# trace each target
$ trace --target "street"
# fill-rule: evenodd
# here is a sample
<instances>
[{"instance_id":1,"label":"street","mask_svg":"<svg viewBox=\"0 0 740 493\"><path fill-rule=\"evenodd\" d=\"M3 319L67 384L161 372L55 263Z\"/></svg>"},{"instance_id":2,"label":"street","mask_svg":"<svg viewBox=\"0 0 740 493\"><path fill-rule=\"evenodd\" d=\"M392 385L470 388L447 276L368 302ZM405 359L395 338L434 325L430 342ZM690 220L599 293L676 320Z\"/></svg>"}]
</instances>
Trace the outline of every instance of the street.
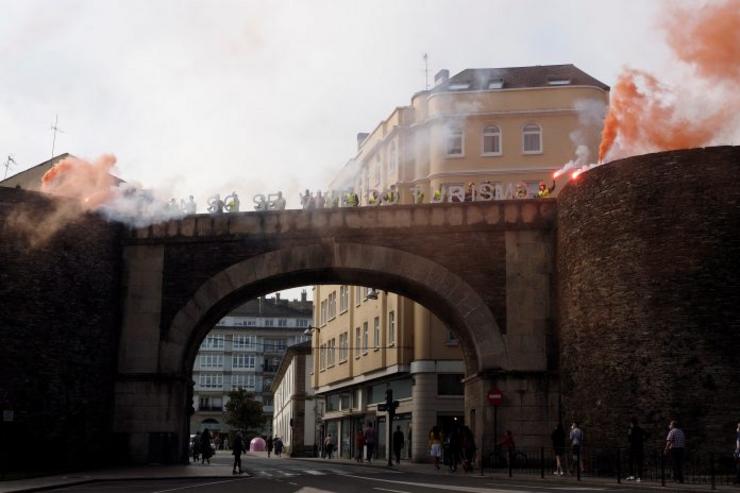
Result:
<instances>
[{"instance_id":1,"label":"street","mask_svg":"<svg viewBox=\"0 0 740 493\"><path fill-rule=\"evenodd\" d=\"M361 492L416 493L439 491L478 493L578 491L618 491L618 489L604 486L577 486L549 481L538 483L524 481L496 480L474 474L466 475L460 471L451 474L444 468L437 472L431 466L413 465L413 471L401 471L380 466L355 465L334 461L323 461L265 457L249 454L241 459L245 475L229 477L232 457L223 452L213 457L210 465L194 464L192 468L212 469L212 477L196 477L184 479L168 479L103 481L61 488L53 491L76 492L123 492L162 493L184 491L191 491L204 493L253 491L277 493L282 492L342 492Z\"/></svg>"}]
</instances>

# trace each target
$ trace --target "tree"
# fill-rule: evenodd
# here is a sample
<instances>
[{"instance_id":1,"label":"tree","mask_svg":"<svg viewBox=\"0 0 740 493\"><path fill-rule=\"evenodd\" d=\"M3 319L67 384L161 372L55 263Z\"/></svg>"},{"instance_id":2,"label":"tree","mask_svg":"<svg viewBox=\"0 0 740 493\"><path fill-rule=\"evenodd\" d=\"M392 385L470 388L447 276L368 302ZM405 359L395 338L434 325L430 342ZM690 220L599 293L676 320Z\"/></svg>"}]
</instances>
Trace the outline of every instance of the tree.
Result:
<instances>
[{"instance_id":1,"label":"tree","mask_svg":"<svg viewBox=\"0 0 740 493\"><path fill-rule=\"evenodd\" d=\"M228 392L229 401L226 405L227 419L228 424L237 429L244 431L247 435L259 433L264 425L266 418L263 412L263 408L262 404L254 399L254 394L243 389L238 389Z\"/></svg>"}]
</instances>

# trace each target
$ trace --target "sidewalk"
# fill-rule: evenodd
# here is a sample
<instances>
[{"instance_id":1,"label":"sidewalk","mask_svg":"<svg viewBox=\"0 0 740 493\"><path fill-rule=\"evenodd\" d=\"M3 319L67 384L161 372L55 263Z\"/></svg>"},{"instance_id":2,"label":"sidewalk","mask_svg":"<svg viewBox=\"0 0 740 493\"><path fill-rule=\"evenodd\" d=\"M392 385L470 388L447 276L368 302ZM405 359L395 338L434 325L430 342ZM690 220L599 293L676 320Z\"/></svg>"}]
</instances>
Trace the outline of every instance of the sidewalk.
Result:
<instances>
[{"instance_id":1,"label":"sidewalk","mask_svg":"<svg viewBox=\"0 0 740 493\"><path fill-rule=\"evenodd\" d=\"M89 471L7 481L0 481L0 493L14 493L43 491L66 486L70 486L102 481L120 481L160 479L164 480L198 478L229 479L233 478L231 465L216 463L203 465L198 464L161 466L157 465L106 469L97 471ZM250 475L244 474L240 477L247 477Z\"/></svg>"}]
</instances>

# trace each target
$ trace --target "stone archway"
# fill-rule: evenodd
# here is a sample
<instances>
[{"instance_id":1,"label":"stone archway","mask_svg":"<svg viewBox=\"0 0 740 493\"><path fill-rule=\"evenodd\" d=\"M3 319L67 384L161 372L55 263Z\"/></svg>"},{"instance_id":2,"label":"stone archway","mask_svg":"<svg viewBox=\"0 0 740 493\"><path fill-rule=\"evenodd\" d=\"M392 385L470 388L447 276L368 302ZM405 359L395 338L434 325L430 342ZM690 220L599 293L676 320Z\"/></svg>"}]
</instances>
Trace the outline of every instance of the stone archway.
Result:
<instances>
[{"instance_id":1,"label":"stone archway","mask_svg":"<svg viewBox=\"0 0 740 493\"><path fill-rule=\"evenodd\" d=\"M244 260L218 273L202 284L195 294L176 314L162 341L160 349L160 372L184 376L190 373L200 342L219 319L240 302L250 298L273 291L312 283L337 283L367 285L401 294L429 308L459 336L465 360L466 372L469 376L484 370L509 368L508 356L501 331L489 308L475 290L456 275L437 263L410 253L385 247L354 243L339 243L327 242L276 250Z\"/></svg>"}]
</instances>

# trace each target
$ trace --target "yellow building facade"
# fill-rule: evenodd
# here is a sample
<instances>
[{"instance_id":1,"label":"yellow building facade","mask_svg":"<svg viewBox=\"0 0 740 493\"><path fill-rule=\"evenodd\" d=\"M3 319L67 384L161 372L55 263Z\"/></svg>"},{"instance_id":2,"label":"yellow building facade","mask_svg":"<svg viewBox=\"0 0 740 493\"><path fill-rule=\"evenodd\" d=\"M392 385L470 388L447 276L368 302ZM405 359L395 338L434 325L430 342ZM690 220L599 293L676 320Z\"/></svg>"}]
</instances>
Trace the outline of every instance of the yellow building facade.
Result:
<instances>
[{"instance_id":1,"label":"yellow building facade","mask_svg":"<svg viewBox=\"0 0 740 493\"><path fill-rule=\"evenodd\" d=\"M330 194L357 194L360 206L476 200L484 183L493 199L536 198L543 182L551 197L558 194L551 175L576 156L597 155L603 110L608 103L608 87L572 65L488 69L467 69L450 78L444 69L436 75L434 88L413 94L410 105L397 108L371 132L358 134L358 150L330 184ZM454 337L454 327L446 327L426 309L398 295L364 287L331 285L315 287L313 346L317 351L312 379L317 394L324 397L325 407L320 428L321 437L330 434L340 454L349 457L358 453L352 436L372 424L378 437L378 456L384 456L391 433L399 427L406 437L402 457L421 461L428 457L426 436L433 425L448 428L464 421L462 353ZM391 388L400 405L393 425L388 427L386 413L378 411L377 405L385 400L385 390Z\"/></svg>"}]
</instances>

